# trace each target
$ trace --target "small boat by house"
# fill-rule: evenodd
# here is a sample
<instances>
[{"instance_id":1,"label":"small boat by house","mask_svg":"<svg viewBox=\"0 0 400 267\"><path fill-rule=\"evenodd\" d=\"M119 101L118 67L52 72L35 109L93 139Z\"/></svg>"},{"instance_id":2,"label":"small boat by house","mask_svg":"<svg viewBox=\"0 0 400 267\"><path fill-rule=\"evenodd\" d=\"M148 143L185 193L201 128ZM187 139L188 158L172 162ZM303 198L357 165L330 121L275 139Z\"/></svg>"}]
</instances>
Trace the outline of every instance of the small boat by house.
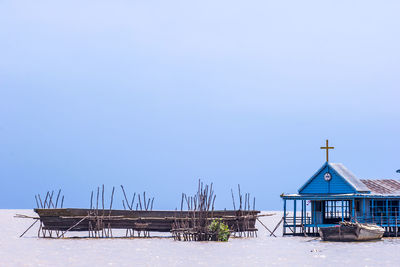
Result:
<instances>
[{"instance_id":1,"label":"small boat by house","mask_svg":"<svg viewBox=\"0 0 400 267\"><path fill-rule=\"evenodd\" d=\"M345 222L340 222L339 226L327 227L322 227L318 230L321 237L323 241L362 241L377 240L382 238L385 231L382 227L372 224L356 223L344 221Z\"/></svg>"}]
</instances>

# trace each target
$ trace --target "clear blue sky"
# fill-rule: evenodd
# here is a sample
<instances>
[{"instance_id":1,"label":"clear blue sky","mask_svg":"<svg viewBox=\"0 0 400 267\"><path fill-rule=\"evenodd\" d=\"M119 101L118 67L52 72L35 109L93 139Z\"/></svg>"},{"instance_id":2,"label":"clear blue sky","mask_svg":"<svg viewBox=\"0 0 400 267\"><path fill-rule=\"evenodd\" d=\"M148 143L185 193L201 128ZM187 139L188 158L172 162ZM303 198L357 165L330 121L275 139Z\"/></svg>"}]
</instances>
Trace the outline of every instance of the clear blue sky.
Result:
<instances>
[{"instance_id":1,"label":"clear blue sky","mask_svg":"<svg viewBox=\"0 0 400 267\"><path fill-rule=\"evenodd\" d=\"M324 163L325 155L319 148L327 137L336 148L331 154L331 161L343 163L361 178L400 178L399 142L400 130L400 1L114 1L0 1L0 208L34 208L34 195L49 190L63 188L67 207L88 207L91 190L104 183L109 196L112 185L124 184L129 192L146 190L149 195L156 196L155 209L173 209L179 206L181 192L194 193L198 177L216 184L217 208L232 208L230 189L241 183L242 189L257 197L257 208L265 210L282 209L279 194L294 192ZM122 196L118 190L116 205L121 206Z\"/></svg>"}]
</instances>

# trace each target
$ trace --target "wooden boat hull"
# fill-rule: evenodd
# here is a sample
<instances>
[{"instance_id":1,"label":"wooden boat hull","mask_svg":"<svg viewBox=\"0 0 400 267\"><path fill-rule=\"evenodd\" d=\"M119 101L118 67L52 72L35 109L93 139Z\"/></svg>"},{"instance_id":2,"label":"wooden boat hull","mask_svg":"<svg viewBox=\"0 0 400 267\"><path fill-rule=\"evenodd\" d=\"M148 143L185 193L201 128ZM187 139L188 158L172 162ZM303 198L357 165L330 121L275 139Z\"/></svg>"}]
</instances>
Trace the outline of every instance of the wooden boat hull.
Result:
<instances>
[{"instance_id":1,"label":"wooden boat hull","mask_svg":"<svg viewBox=\"0 0 400 267\"><path fill-rule=\"evenodd\" d=\"M131 229L144 231L169 232L172 230L172 224L177 220L187 220L190 225L192 216L198 217L198 212L160 211L107 210L100 210L80 209L67 208L63 209L34 209L39 216L45 230L47 230L76 231L88 231L90 223L94 226L100 218L101 224L96 228ZM229 227L238 231L246 229L255 229L255 223L256 217L259 211L228 211L213 211L208 214L209 218L221 218ZM71 230L71 226L74 226Z\"/></svg>"},{"instance_id":2,"label":"wooden boat hull","mask_svg":"<svg viewBox=\"0 0 400 267\"><path fill-rule=\"evenodd\" d=\"M322 240L327 241L352 242L350 241L364 241L377 240L382 238L384 233L384 229L375 225L365 225L357 223L353 223L355 224L342 225L331 227L322 227L318 230Z\"/></svg>"}]
</instances>

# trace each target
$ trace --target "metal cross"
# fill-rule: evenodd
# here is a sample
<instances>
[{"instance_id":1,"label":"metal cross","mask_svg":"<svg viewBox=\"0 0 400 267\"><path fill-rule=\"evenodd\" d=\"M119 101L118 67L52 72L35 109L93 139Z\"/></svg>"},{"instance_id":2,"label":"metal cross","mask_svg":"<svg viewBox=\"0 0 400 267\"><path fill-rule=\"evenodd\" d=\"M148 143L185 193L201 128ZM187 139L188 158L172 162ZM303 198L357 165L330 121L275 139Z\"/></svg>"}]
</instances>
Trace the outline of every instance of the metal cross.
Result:
<instances>
[{"instance_id":1,"label":"metal cross","mask_svg":"<svg viewBox=\"0 0 400 267\"><path fill-rule=\"evenodd\" d=\"M326 149L326 160L328 163L329 159L329 149L334 149L334 147L329 147L328 142L328 140L326 140L326 147L320 147L320 149Z\"/></svg>"}]
</instances>

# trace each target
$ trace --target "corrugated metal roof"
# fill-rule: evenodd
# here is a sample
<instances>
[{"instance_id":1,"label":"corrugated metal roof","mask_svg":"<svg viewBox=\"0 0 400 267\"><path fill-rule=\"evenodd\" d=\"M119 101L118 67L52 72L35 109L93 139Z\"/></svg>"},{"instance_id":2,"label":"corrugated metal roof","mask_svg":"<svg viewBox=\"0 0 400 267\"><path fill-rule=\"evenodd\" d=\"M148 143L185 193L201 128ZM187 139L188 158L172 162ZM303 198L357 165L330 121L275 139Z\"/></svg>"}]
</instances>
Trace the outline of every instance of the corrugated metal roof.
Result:
<instances>
[{"instance_id":1,"label":"corrugated metal roof","mask_svg":"<svg viewBox=\"0 0 400 267\"><path fill-rule=\"evenodd\" d=\"M380 179L376 180L368 179L362 179L361 182L367 186L371 192L371 194L390 195L400 195L400 181L391 179Z\"/></svg>"},{"instance_id":2,"label":"corrugated metal roof","mask_svg":"<svg viewBox=\"0 0 400 267\"><path fill-rule=\"evenodd\" d=\"M371 190L366 186L366 185L341 163L328 163L330 167L331 167L341 176L357 190L355 191L362 192L367 192Z\"/></svg>"}]
</instances>

